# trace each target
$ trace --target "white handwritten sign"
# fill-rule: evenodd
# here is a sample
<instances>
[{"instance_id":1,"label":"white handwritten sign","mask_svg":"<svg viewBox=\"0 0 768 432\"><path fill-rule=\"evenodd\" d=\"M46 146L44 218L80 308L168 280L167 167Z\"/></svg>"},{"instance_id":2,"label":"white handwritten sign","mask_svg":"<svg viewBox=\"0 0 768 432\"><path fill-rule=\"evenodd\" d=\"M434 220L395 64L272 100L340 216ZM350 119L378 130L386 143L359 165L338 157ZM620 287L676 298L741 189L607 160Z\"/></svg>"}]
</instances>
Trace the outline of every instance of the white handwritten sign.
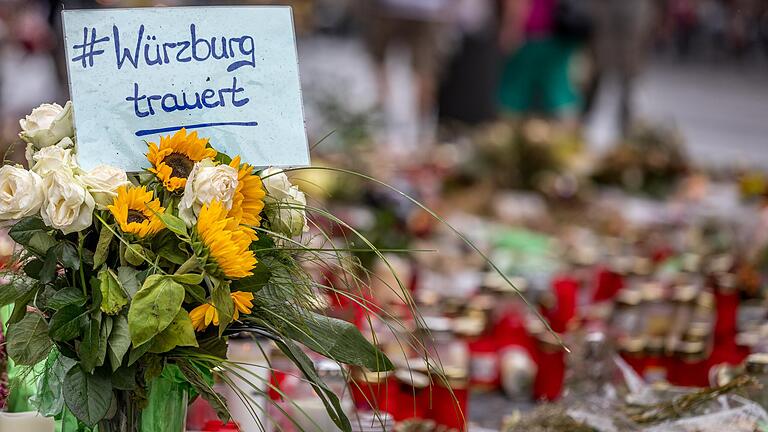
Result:
<instances>
[{"instance_id":1,"label":"white handwritten sign","mask_svg":"<svg viewBox=\"0 0 768 432\"><path fill-rule=\"evenodd\" d=\"M243 160L257 166L300 166L310 164L304 122L294 33L290 7L204 7L80 10L62 11L71 91L74 109L79 161L85 170L103 162L132 172L147 167L145 141L156 141L159 136L171 134L183 127L210 139L214 147L232 156L242 154Z\"/></svg>"}]
</instances>

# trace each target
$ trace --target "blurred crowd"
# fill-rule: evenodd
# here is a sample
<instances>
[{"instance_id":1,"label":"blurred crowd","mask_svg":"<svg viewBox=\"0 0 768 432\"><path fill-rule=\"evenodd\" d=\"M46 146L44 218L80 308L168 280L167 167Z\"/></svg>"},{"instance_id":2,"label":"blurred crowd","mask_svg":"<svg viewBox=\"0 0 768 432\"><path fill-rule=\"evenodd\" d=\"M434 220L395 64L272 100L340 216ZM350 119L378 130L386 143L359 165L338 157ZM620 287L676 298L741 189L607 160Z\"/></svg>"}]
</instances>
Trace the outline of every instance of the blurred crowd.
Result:
<instances>
[{"instance_id":1,"label":"blurred crowd","mask_svg":"<svg viewBox=\"0 0 768 432\"><path fill-rule=\"evenodd\" d=\"M626 134L633 121L633 87L651 51L681 61L719 61L724 59L761 62L768 53L768 3L760 0L334 0L233 1L145 0L4 0L0 2L0 112L4 119L14 119L42 100L65 100L67 93L64 53L58 12L63 8L120 7L231 4L290 4L293 8L299 33L305 37L320 32L359 37L367 51L375 79L376 108L384 108L392 92L386 61L394 50L407 51L412 79L418 142L435 141L435 125L479 124L504 116L541 115L577 124L595 110L599 90L607 81L618 83L617 127ZM1 128L4 141L13 140L17 126L5 120Z\"/></svg>"}]
</instances>

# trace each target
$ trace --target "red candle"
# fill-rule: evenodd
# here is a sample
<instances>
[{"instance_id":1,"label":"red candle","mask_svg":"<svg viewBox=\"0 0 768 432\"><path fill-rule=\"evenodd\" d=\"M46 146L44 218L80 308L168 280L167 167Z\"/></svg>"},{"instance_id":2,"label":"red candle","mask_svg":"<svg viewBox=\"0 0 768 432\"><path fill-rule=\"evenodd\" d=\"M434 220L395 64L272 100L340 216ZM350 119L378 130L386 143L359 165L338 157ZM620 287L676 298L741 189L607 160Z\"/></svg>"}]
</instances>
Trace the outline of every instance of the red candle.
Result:
<instances>
[{"instance_id":1,"label":"red candle","mask_svg":"<svg viewBox=\"0 0 768 432\"><path fill-rule=\"evenodd\" d=\"M624 281L622 275L607 268L603 267L604 268L599 268L596 275L595 286L593 293L593 301L598 302L612 299L624 286Z\"/></svg>"},{"instance_id":2,"label":"red candle","mask_svg":"<svg viewBox=\"0 0 768 432\"><path fill-rule=\"evenodd\" d=\"M414 418L421 419L426 418L425 416L429 406L429 393L428 389L430 385L429 377L423 373L411 370L398 370L395 374L395 383L397 399L395 403L388 407L393 410L392 414L395 421L401 421Z\"/></svg>"},{"instance_id":3,"label":"red candle","mask_svg":"<svg viewBox=\"0 0 768 432\"><path fill-rule=\"evenodd\" d=\"M499 387L500 383L498 344L492 335L484 334L477 338L468 342L468 347L470 355L470 380L472 388L478 388L484 390L493 390Z\"/></svg>"},{"instance_id":4,"label":"red candle","mask_svg":"<svg viewBox=\"0 0 768 432\"><path fill-rule=\"evenodd\" d=\"M394 405L397 399L398 384L391 372L372 372L360 370L356 370L353 374L353 384L351 387L351 393L357 408L364 411L371 410L382 412L394 413L395 409Z\"/></svg>"},{"instance_id":5,"label":"red candle","mask_svg":"<svg viewBox=\"0 0 768 432\"><path fill-rule=\"evenodd\" d=\"M554 337L549 333L544 332L538 340L535 358L538 367L533 390L535 399L551 400L555 400L560 397L562 391L565 375L565 353L559 345L554 341Z\"/></svg>"},{"instance_id":6,"label":"red candle","mask_svg":"<svg viewBox=\"0 0 768 432\"><path fill-rule=\"evenodd\" d=\"M699 341L681 341L675 351L675 358L669 362L668 381L674 385L690 387L709 387L709 366L705 349L704 343Z\"/></svg>"},{"instance_id":7,"label":"red candle","mask_svg":"<svg viewBox=\"0 0 768 432\"><path fill-rule=\"evenodd\" d=\"M427 418L431 419L438 425L443 426L449 429L455 429L462 432L467 430L468 402L468 382L466 373L458 370L447 370L444 377L433 377L433 384L431 388L431 406L427 413Z\"/></svg>"},{"instance_id":8,"label":"red candle","mask_svg":"<svg viewBox=\"0 0 768 432\"><path fill-rule=\"evenodd\" d=\"M640 337L627 337L627 338L619 340L619 349L622 359L630 366L641 376L643 376L646 365L646 358L644 353L645 345L644 339Z\"/></svg>"},{"instance_id":9,"label":"red candle","mask_svg":"<svg viewBox=\"0 0 768 432\"><path fill-rule=\"evenodd\" d=\"M554 279L552 283L552 289L555 299L555 306L544 311L544 315L548 320L553 329L557 332L565 332L570 322L576 315L576 306L579 282L573 278L568 276L562 276Z\"/></svg>"}]
</instances>

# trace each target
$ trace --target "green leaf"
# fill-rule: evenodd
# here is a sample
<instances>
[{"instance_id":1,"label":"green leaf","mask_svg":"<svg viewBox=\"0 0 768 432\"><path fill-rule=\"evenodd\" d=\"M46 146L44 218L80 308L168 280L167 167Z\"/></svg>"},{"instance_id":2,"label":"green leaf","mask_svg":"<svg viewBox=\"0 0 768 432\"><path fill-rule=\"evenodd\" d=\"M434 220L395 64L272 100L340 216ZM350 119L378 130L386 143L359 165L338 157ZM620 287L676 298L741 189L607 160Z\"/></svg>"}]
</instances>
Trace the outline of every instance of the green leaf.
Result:
<instances>
[{"instance_id":1,"label":"green leaf","mask_svg":"<svg viewBox=\"0 0 768 432\"><path fill-rule=\"evenodd\" d=\"M154 254L150 251L137 244L130 244L125 247L124 252L124 257L126 261L130 264L134 266L140 266L149 260L150 261L154 261Z\"/></svg>"},{"instance_id":2,"label":"green leaf","mask_svg":"<svg viewBox=\"0 0 768 432\"><path fill-rule=\"evenodd\" d=\"M58 261L66 268L78 270L80 266L80 258L77 250L71 243L62 241L52 248Z\"/></svg>"},{"instance_id":3,"label":"green leaf","mask_svg":"<svg viewBox=\"0 0 768 432\"><path fill-rule=\"evenodd\" d=\"M253 275L237 280L231 282L231 291L242 291L255 293L268 284L271 274L268 267L260 260L252 271Z\"/></svg>"},{"instance_id":4,"label":"green leaf","mask_svg":"<svg viewBox=\"0 0 768 432\"><path fill-rule=\"evenodd\" d=\"M80 335L81 329L85 324L84 319L88 312L80 306L82 305L72 304L63 307L56 312L51 318L50 323L49 335L54 340L64 342L74 339Z\"/></svg>"},{"instance_id":5,"label":"green leaf","mask_svg":"<svg viewBox=\"0 0 768 432\"><path fill-rule=\"evenodd\" d=\"M174 319L168 327L152 339L152 345L149 352L156 353L164 353L178 346L190 346L197 347L198 345L196 338L195 331L188 313L184 309L180 309Z\"/></svg>"},{"instance_id":6,"label":"green leaf","mask_svg":"<svg viewBox=\"0 0 768 432\"><path fill-rule=\"evenodd\" d=\"M33 397L32 403L43 416L53 416L59 414L64 406L63 383L67 372L76 364L75 360L69 358L60 354L57 350L52 350L49 354L42 372L43 372L42 378L38 380L36 393Z\"/></svg>"},{"instance_id":7,"label":"green leaf","mask_svg":"<svg viewBox=\"0 0 768 432\"><path fill-rule=\"evenodd\" d=\"M232 161L231 157L222 152L218 152L216 156L215 155L214 160L224 165L229 165Z\"/></svg>"},{"instance_id":8,"label":"green leaf","mask_svg":"<svg viewBox=\"0 0 768 432\"><path fill-rule=\"evenodd\" d=\"M163 275L153 275L148 277L131 302L128 314L129 329L133 346L137 347L147 342L153 337L167 328L173 320L181 307L184 297L185 291L182 285L174 281L171 277Z\"/></svg>"},{"instance_id":9,"label":"green leaf","mask_svg":"<svg viewBox=\"0 0 768 432\"><path fill-rule=\"evenodd\" d=\"M27 307L29 304L35 297L39 291L40 286L36 283L32 288L16 300L13 311L6 324L12 324L20 322L27 314Z\"/></svg>"},{"instance_id":10,"label":"green leaf","mask_svg":"<svg viewBox=\"0 0 768 432\"><path fill-rule=\"evenodd\" d=\"M132 267L123 266L118 268L118 279L120 283L128 297L132 299L138 291L140 287L140 281L138 276L140 272Z\"/></svg>"},{"instance_id":11,"label":"green leaf","mask_svg":"<svg viewBox=\"0 0 768 432\"><path fill-rule=\"evenodd\" d=\"M211 295L212 304L216 309L219 319L219 336L221 336L226 328L232 321L235 308L228 285L228 284L219 281L214 284Z\"/></svg>"},{"instance_id":12,"label":"green leaf","mask_svg":"<svg viewBox=\"0 0 768 432\"><path fill-rule=\"evenodd\" d=\"M6 324L11 324L16 323L22 320L27 314L27 307L32 300L34 300L40 290L40 284L34 284L30 290L25 293L20 297L13 304L13 311Z\"/></svg>"},{"instance_id":13,"label":"green leaf","mask_svg":"<svg viewBox=\"0 0 768 432\"><path fill-rule=\"evenodd\" d=\"M31 260L25 264L23 269L25 274L31 278L35 279L39 279L40 275L43 265L43 261L35 258Z\"/></svg>"},{"instance_id":14,"label":"green leaf","mask_svg":"<svg viewBox=\"0 0 768 432\"><path fill-rule=\"evenodd\" d=\"M93 260L93 268L97 269L106 262L109 254L109 250L112 240L114 236L113 232L109 229L107 227L103 226L100 232L98 241L94 255Z\"/></svg>"},{"instance_id":15,"label":"green leaf","mask_svg":"<svg viewBox=\"0 0 768 432\"><path fill-rule=\"evenodd\" d=\"M35 254L42 256L52 247L58 243L46 232L51 229L45 225L41 218L35 216L33 217L27 217L20 220L9 230L9 236L18 243L26 247Z\"/></svg>"},{"instance_id":16,"label":"green leaf","mask_svg":"<svg viewBox=\"0 0 768 432\"><path fill-rule=\"evenodd\" d=\"M8 235L17 243L25 246L29 246L29 241L35 233L47 231L49 229L45 224L42 219L36 216L29 216L24 218L23 218L14 224L8 232Z\"/></svg>"},{"instance_id":17,"label":"green leaf","mask_svg":"<svg viewBox=\"0 0 768 432\"><path fill-rule=\"evenodd\" d=\"M184 285L187 295L185 298L185 302L190 303L196 302L201 303L206 303L206 294L205 290L202 286L198 285Z\"/></svg>"},{"instance_id":18,"label":"green leaf","mask_svg":"<svg viewBox=\"0 0 768 432\"><path fill-rule=\"evenodd\" d=\"M271 236L265 235L260 235L258 239L250 245L250 249L256 251L263 249L274 249L275 245L274 241Z\"/></svg>"},{"instance_id":19,"label":"green leaf","mask_svg":"<svg viewBox=\"0 0 768 432\"><path fill-rule=\"evenodd\" d=\"M49 283L55 280L58 261L57 258L55 248L52 248L47 251L39 276L39 281L42 283Z\"/></svg>"},{"instance_id":20,"label":"green leaf","mask_svg":"<svg viewBox=\"0 0 768 432\"><path fill-rule=\"evenodd\" d=\"M215 337L210 337L204 338L199 341L199 352L211 355L223 359L227 357L228 346L226 338L222 338L213 336Z\"/></svg>"},{"instance_id":21,"label":"green leaf","mask_svg":"<svg viewBox=\"0 0 768 432\"><path fill-rule=\"evenodd\" d=\"M130 335L128 327L128 321L125 315L122 314L115 317L112 328L108 341L108 352L113 371L119 368L125 355L130 347Z\"/></svg>"},{"instance_id":22,"label":"green leaf","mask_svg":"<svg viewBox=\"0 0 768 432\"><path fill-rule=\"evenodd\" d=\"M136 348L131 348L128 358L128 366L131 366L149 351L151 344L146 343Z\"/></svg>"},{"instance_id":23,"label":"green leaf","mask_svg":"<svg viewBox=\"0 0 768 432\"><path fill-rule=\"evenodd\" d=\"M10 357L16 364L31 366L36 364L43 360L48 354L52 347L53 343L48 335L48 327L43 316L37 313L29 313L21 321L8 327L8 335L7 350Z\"/></svg>"},{"instance_id":24,"label":"green leaf","mask_svg":"<svg viewBox=\"0 0 768 432\"><path fill-rule=\"evenodd\" d=\"M81 258L82 263L84 263L92 267L94 262L93 257L94 259L94 253L90 250L86 248L85 248L81 250L82 257Z\"/></svg>"},{"instance_id":25,"label":"green leaf","mask_svg":"<svg viewBox=\"0 0 768 432\"><path fill-rule=\"evenodd\" d=\"M167 228L172 232L180 236L184 237L188 237L187 227L183 220L169 213L156 213L156 214Z\"/></svg>"},{"instance_id":26,"label":"green leaf","mask_svg":"<svg viewBox=\"0 0 768 432\"><path fill-rule=\"evenodd\" d=\"M15 302L35 288L36 282L28 278L21 276L12 276L12 279L7 283L1 286L0 287L0 306L4 306Z\"/></svg>"},{"instance_id":27,"label":"green leaf","mask_svg":"<svg viewBox=\"0 0 768 432\"><path fill-rule=\"evenodd\" d=\"M128 304L128 299L116 276L111 269L103 268L98 274L100 284L99 286L102 296L101 306L100 307L103 312L109 315L116 315L124 306Z\"/></svg>"},{"instance_id":28,"label":"green leaf","mask_svg":"<svg viewBox=\"0 0 768 432\"><path fill-rule=\"evenodd\" d=\"M177 275L172 275L173 280L181 284L196 285L200 284L203 280L204 275L200 274L188 273L187 274Z\"/></svg>"},{"instance_id":29,"label":"green leaf","mask_svg":"<svg viewBox=\"0 0 768 432\"><path fill-rule=\"evenodd\" d=\"M43 310L50 310L49 301L57 292L52 286L48 285L43 287L38 291L34 300L34 304L38 309Z\"/></svg>"},{"instance_id":30,"label":"green leaf","mask_svg":"<svg viewBox=\"0 0 768 432\"><path fill-rule=\"evenodd\" d=\"M57 310L70 305L83 306L87 300L80 289L72 287L67 287L56 292L48 301L48 307Z\"/></svg>"},{"instance_id":31,"label":"green leaf","mask_svg":"<svg viewBox=\"0 0 768 432\"><path fill-rule=\"evenodd\" d=\"M329 416L340 429L345 432L351 432L351 426L350 422L342 408L338 397L334 392L330 390L317 373L315 369L312 361L302 350L289 339L278 339L274 341L278 347L299 369L310 384L323 403Z\"/></svg>"},{"instance_id":32,"label":"green leaf","mask_svg":"<svg viewBox=\"0 0 768 432\"><path fill-rule=\"evenodd\" d=\"M158 255L174 264L181 265L188 259L188 255L180 249L180 245L184 245L173 235L168 235L157 250Z\"/></svg>"},{"instance_id":33,"label":"green leaf","mask_svg":"<svg viewBox=\"0 0 768 432\"><path fill-rule=\"evenodd\" d=\"M40 256L44 256L48 251L58 243L52 236L45 232L38 232L33 235L29 242L28 249Z\"/></svg>"},{"instance_id":34,"label":"green leaf","mask_svg":"<svg viewBox=\"0 0 768 432\"><path fill-rule=\"evenodd\" d=\"M289 324L283 329L285 335L303 344L317 353L342 363L364 367L375 372L380 372L393 370L394 366L384 353L379 350L366 339L355 326L343 320L333 318L313 313L295 327Z\"/></svg>"},{"instance_id":35,"label":"green leaf","mask_svg":"<svg viewBox=\"0 0 768 432\"><path fill-rule=\"evenodd\" d=\"M81 421L90 427L95 426L98 422L104 418L111 404L113 395L112 388L109 378L100 374L94 374L86 373L81 367L77 366L69 370L64 381L64 396L66 404L70 411Z\"/></svg>"},{"instance_id":36,"label":"green leaf","mask_svg":"<svg viewBox=\"0 0 768 432\"><path fill-rule=\"evenodd\" d=\"M78 354L83 369L90 374L98 366L100 366L99 360L104 358L106 354L106 336L102 345L101 332L101 319L100 312L90 317L85 323L83 330L83 337L77 349Z\"/></svg>"},{"instance_id":37,"label":"green leaf","mask_svg":"<svg viewBox=\"0 0 768 432\"><path fill-rule=\"evenodd\" d=\"M8 232L9 236L16 242L25 246L29 246L29 242L36 233L48 231L48 228L40 217L32 216L23 218L16 223Z\"/></svg>"},{"instance_id":38,"label":"green leaf","mask_svg":"<svg viewBox=\"0 0 768 432\"><path fill-rule=\"evenodd\" d=\"M96 274L90 278L91 298L90 297L91 303L89 312L99 311L101 307L103 298L102 293L100 288L101 282Z\"/></svg>"},{"instance_id":39,"label":"green leaf","mask_svg":"<svg viewBox=\"0 0 768 432\"><path fill-rule=\"evenodd\" d=\"M231 416L227 408L226 402L223 396L216 392L213 388L213 383L208 381L200 370L199 370L187 361L184 361L177 364L186 379L201 396L205 400L214 408L222 422L227 422Z\"/></svg>"},{"instance_id":40,"label":"green leaf","mask_svg":"<svg viewBox=\"0 0 768 432\"><path fill-rule=\"evenodd\" d=\"M108 339L112 331L114 319L110 316L104 316L102 320L100 331L99 344L99 354L97 362L97 366L101 366L105 363L108 349Z\"/></svg>"},{"instance_id":41,"label":"green leaf","mask_svg":"<svg viewBox=\"0 0 768 432\"><path fill-rule=\"evenodd\" d=\"M112 384L116 389L129 391L136 388L136 367L122 367L113 372L111 378Z\"/></svg>"},{"instance_id":42,"label":"green leaf","mask_svg":"<svg viewBox=\"0 0 768 432\"><path fill-rule=\"evenodd\" d=\"M148 383L160 376L163 370L165 362L163 357L154 354L150 354L145 357L143 364L144 368L144 382Z\"/></svg>"}]
</instances>

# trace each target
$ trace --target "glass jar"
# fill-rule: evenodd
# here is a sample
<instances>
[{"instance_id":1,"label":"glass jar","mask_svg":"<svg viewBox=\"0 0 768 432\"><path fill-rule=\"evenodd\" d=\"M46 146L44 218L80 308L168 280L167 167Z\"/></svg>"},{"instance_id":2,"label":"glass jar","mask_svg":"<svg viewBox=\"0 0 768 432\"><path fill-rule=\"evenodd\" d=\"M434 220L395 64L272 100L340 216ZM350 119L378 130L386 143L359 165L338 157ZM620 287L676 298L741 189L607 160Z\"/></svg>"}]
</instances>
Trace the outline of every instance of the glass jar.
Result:
<instances>
[{"instance_id":1,"label":"glass jar","mask_svg":"<svg viewBox=\"0 0 768 432\"><path fill-rule=\"evenodd\" d=\"M756 353L748 356L745 362L745 369L746 373L754 377L759 382L760 386L754 386L748 390L748 397L752 400L760 405L765 409L768 410L768 353Z\"/></svg>"},{"instance_id":2,"label":"glass jar","mask_svg":"<svg viewBox=\"0 0 768 432\"><path fill-rule=\"evenodd\" d=\"M284 389L285 399L281 404L290 417L290 421L280 426L281 430L309 432L334 432L340 430L333 421L321 399L317 395L311 385L302 379L298 379ZM350 418L354 407L342 367L336 362L324 358L315 362L315 367L319 376L331 391L339 398L342 411Z\"/></svg>"}]
</instances>

